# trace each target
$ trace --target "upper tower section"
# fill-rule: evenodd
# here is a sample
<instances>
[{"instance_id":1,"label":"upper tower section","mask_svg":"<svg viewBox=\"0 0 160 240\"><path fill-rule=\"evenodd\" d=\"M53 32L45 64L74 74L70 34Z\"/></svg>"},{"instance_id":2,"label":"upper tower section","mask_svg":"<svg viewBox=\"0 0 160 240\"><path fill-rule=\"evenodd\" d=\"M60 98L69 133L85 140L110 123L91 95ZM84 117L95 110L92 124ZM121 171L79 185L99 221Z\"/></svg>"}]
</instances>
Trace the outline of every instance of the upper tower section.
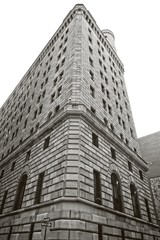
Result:
<instances>
[{"instance_id":1,"label":"upper tower section","mask_svg":"<svg viewBox=\"0 0 160 240\"><path fill-rule=\"evenodd\" d=\"M103 33L105 37L111 45L116 52L115 41L115 37L112 31L107 29L103 30L102 29L102 33Z\"/></svg>"}]
</instances>

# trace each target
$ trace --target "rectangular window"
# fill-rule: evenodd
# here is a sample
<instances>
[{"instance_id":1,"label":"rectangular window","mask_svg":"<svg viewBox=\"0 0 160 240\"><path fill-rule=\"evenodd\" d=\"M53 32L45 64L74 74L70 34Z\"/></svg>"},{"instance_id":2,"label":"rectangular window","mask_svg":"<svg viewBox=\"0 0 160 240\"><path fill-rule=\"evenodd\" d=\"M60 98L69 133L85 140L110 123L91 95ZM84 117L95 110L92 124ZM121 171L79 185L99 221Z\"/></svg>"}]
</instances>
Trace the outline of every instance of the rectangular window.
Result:
<instances>
[{"instance_id":1,"label":"rectangular window","mask_svg":"<svg viewBox=\"0 0 160 240\"><path fill-rule=\"evenodd\" d=\"M51 104L54 100L55 98L55 91L51 96Z\"/></svg>"},{"instance_id":2,"label":"rectangular window","mask_svg":"<svg viewBox=\"0 0 160 240\"><path fill-rule=\"evenodd\" d=\"M94 202L98 204L102 204L102 200L101 187L101 179L100 172L98 172L98 171L94 169L93 172L94 188Z\"/></svg>"},{"instance_id":3,"label":"rectangular window","mask_svg":"<svg viewBox=\"0 0 160 240\"><path fill-rule=\"evenodd\" d=\"M94 79L94 75L92 71L90 71L89 73L90 75L90 77L93 81Z\"/></svg>"},{"instance_id":4,"label":"rectangular window","mask_svg":"<svg viewBox=\"0 0 160 240\"><path fill-rule=\"evenodd\" d=\"M61 67L64 66L65 60L65 58L64 58L61 63Z\"/></svg>"},{"instance_id":5,"label":"rectangular window","mask_svg":"<svg viewBox=\"0 0 160 240\"><path fill-rule=\"evenodd\" d=\"M147 212L148 220L150 222L152 222L151 219L150 211L149 206L148 199L144 198L146 199L144 199Z\"/></svg>"},{"instance_id":6,"label":"rectangular window","mask_svg":"<svg viewBox=\"0 0 160 240\"><path fill-rule=\"evenodd\" d=\"M25 162L27 162L30 158L31 150L29 150L26 154Z\"/></svg>"},{"instance_id":7,"label":"rectangular window","mask_svg":"<svg viewBox=\"0 0 160 240\"><path fill-rule=\"evenodd\" d=\"M13 164L12 162L11 171L13 171L15 167L16 162L14 160Z\"/></svg>"},{"instance_id":8,"label":"rectangular window","mask_svg":"<svg viewBox=\"0 0 160 240\"><path fill-rule=\"evenodd\" d=\"M93 54L93 50L89 45L89 50L90 54Z\"/></svg>"},{"instance_id":9,"label":"rectangular window","mask_svg":"<svg viewBox=\"0 0 160 240\"><path fill-rule=\"evenodd\" d=\"M62 86L61 85L58 89L57 96L58 98L61 94L62 90Z\"/></svg>"},{"instance_id":10,"label":"rectangular window","mask_svg":"<svg viewBox=\"0 0 160 240\"><path fill-rule=\"evenodd\" d=\"M90 36L88 38L90 43L92 44L92 40Z\"/></svg>"},{"instance_id":11,"label":"rectangular window","mask_svg":"<svg viewBox=\"0 0 160 240\"><path fill-rule=\"evenodd\" d=\"M36 191L35 196L34 204L39 204L40 203L42 190L44 178L45 172L43 172L39 174L38 179Z\"/></svg>"},{"instance_id":12,"label":"rectangular window","mask_svg":"<svg viewBox=\"0 0 160 240\"><path fill-rule=\"evenodd\" d=\"M111 151L111 155L112 159L116 160L116 153L115 149L111 147L110 149Z\"/></svg>"},{"instance_id":13,"label":"rectangular window","mask_svg":"<svg viewBox=\"0 0 160 240\"><path fill-rule=\"evenodd\" d=\"M91 85L90 87L90 93L93 98L95 97L95 90Z\"/></svg>"},{"instance_id":14,"label":"rectangular window","mask_svg":"<svg viewBox=\"0 0 160 240\"><path fill-rule=\"evenodd\" d=\"M2 179L4 175L4 168L1 172L0 179ZM2 157L2 159L3 159L3 158Z\"/></svg>"},{"instance_id":15,"label":"rectangular window","mask_svg":"<svg viewBox=\"0 0 160 240\"><path fill-rule=\"evenodd\" d=\"M26 119L24 123L24 130L26 128L28 119Z\"/></svg>"},{"instance_id":16,"label":"rectangular window","mask_svg":"<svg viewBox=\"0 0 160 240\"><path fill-rule=\"evenodd\" d=\"M99 145L98 140L98 136L94 133L92 131L92 144L96 146L97 148Z\"/></svg>"},{"instance_id":17,"label":"rectangular window","mask_svg":"<svg viewBox=\"0 0 160 240\"><path fill-rule=\"evenodd\" d=\"M100 70L100 76L103 80L104 77L102 72Z\"/></svg>"},{"instance_id":18,"label":"rectangular window","mask_svg":"<svg viewBox=\"0 0 160 240\"><path fill-rule=\"evenodd\" d=\"M103 234L102 229L102 225L98 224L98 240L103 240Z\"/></svg>"},{"instance_id":19,"label":"rectangular window","mask_svg":"<svg viewBox=\"0 0 160 240\"><path fill-rule=\"evenodd\" d=\"M141 170L139 170L139 175L141 180L143 180L143 174Z\"/></svg>"},{"instance_id":20,"label":"rectangular window","mask_svg":"<svg viewBox=\"0 0 160 240\"><path fill-rule=\"evenodd\" d=\"M59 68L59 65L57 65L55 72L58 72Z\"/></svg>"},{"instance_id":21,"label":"rectangular window","mask_svg":"<svg viewBox=\"0 0 160 240\"><path fill-rule=\"evenodd\" d=\"M61 80L63 78L64 72L65 71L62 71L59 76L59 80Z\"/></svg>"},{"instance_id":22,"label":"rectangular window","mask_svg":"<svg viewBox=\"0 0 160 240\"><path fill-rule=\"evenodd\" d=\"M39 108L39 116L42 112L42 110L43 106L42 104Z\"/></svg>"},{"instance_id":23,"label":"rectangular window","mask_svg":"<svg viewBox=\"0 0 160 240\"><path fill-rule=\"evenodd\" d=\"M103 107L106 111L106 101L103 99L102 98Z\"/></svg>"},{"instance_id":24,"label":"rectangular window","mask_svg":"<svg viewBox=\"0 0 160 240\"><path fill-rule=\"evenodd\" d=\"M107 90L106 89L107 98L110 99L110 92Z\"/></svg>"},{"instance_id":25,"label":"rectangular window","mask_svg":"<svg viewBox=\"0 0 160 240\"><path fill-rule=\"evenodd\" d=\"M96 112L95 107L94 109L91 105L91 110L94 115Z\"/></svg>"},{"instance_id":26,"label":"rectangular window","mask_svg":"<svg viewBox=\"0 0 160 240\"><path fill-rule=\"evenodd\" d=\"M104 85L102 83L101 85L101 90L104 94L105 90Z\"/></svg>"},{"instance_id":27,"label":"rectangular window","mask_svg":"<svg viewBox=\"0 0 160 240\"><path fill-rule=\"evenodd\" d=\"M37 115L37 109L34 113L34 119L36 119Z\"/></svg>"},{"instance_id":28,"label":"rectangular window","mask_svg":"<svg viewBox=\"0 0 160 240\"><path fill-rule=\"evenodd\" d=\"M132 171L132 164L129 160L128 162L128 168L131 173Z\"/></svg>"},{"instance_id":29,"label":"rectangular window","mask_svg":"<svg viewBox=\"0 0 160 240\"><path fill-rule=\"evenodd\" d=\"M57 83L57 79L58 81L57 77L55 80L54 78L54 87Z\"/></svg>"},{"instance_id":30,"label":"rectangular window","mask_svg":"<svg viewBox=\"0 0 160 240\"><path fill-rule=\"evenodd\" d=\"M89 59L89 62L92 67L93 67L93 61L90 57Z\"/></svg>"},{"instance_id":31,"label":"rectangular window","mask_svg":"<svg viewBox=\"0 0 160 240\"><path fill-rule=\"evenodd\" d=\"M44 150L49 147L50 137L51 136L47 137L44 141L44 143L43 150Z\"/></svg>"},{"instance_id":32,"label":"rectangular window","mask_svg":"<svg viewBox=\"0 0 160 240\"><path fill-rule=\"evenodd\" d=\"M0 210L0 214L4 213L3 212L4 207L6 200L8 191L7 189L4 193L2 201Z\"/></svg>"},{"instance_id":33,"label":"rectangular window","mask_svg":"<svg viewBox=\"0 0 160 240\"><path fill-rule=\"evenodd\" d=\"M112 115L112 109L110 105L108 105L108 110L110 115Z\"/></svg>"}]
</instances>

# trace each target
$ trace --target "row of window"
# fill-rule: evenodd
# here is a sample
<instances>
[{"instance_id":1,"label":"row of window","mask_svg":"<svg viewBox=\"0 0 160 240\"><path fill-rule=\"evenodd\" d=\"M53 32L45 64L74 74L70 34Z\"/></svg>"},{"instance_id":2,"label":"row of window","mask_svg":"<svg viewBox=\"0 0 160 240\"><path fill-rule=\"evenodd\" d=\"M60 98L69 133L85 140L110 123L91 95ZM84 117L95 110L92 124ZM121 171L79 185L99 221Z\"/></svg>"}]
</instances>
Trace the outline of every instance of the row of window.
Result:
<instances>
[{"instance_id":1,"label":"row of window","mask_svg":"<svg viewBox=\"0 0 160 240\"><path fill-rule=\"evenodd\" d=\"M99 140L98 135L96 135L93 131L92 133L92 144L97 147L99 147ZM116 152L114 148L112 147L110 147L111 157L112 159L116 160L117 159L116 154ZM128 163L128 168L130 172L133 172L132 168L132 164L129 160ZM141 180L143 180L143 174L141 170L139 170L139 175Z\"/></svg>"},{"instance_id":2,"label":"row of window","mask_svg":"<svg viewBox=\"0 0 160 240\"><path fill-rule=\"evenodd\" d=\"M124 212L124 205L122 191L121 182L119 177L117 173L113 172L111 175L111 180L113 196L113 205L115 210L117 211ZM21 208L22 206L23 198L27 182L27 174L23 174L20 179L17 190L13 207L13 210L17 210ZM95 203L102 205L102 194L101 179L100 172L94 169L93 171L94 187L94 199ZM141 218L141 214L138 196L138 193L136 187L134 183L130 183L130 190L131 196L134 215L135 217L140 218ZM35 194L34 203L35 204L39 204L41 200L41 195L42 191L45 172L41 172L38 177L37 185ZM2 201L0 210L0 214L2 214L6 200L8 192L8 190L7 189L4 193ZM148 201L145 197L145 204L149 221L151 222L151 218Z\"/></svg>"},{"instance_id":3,"label":"row of window","mask_svg":"<svg viewBox=\"0 0 160 240\"><path fill-rule=\"evenodd\" d=\"M117 172L113 172L111 175L112 192L113 200L113 204L114 208L116 211L125 212L123 199L122 188L120 178ZM101 179L100 172L94 169L93 171L94 181L94 199L95 203L102 205L102 194ZM138 194L137 189L134 183L131 183L130 186L130 191L133 209L134 216L138 218L141 218L141 212L140 207ZM146 208L147 215L148 217L148 221L151 222L151 217L148 200L145 197L144 201Z\"/></svg>"}]
</instances>

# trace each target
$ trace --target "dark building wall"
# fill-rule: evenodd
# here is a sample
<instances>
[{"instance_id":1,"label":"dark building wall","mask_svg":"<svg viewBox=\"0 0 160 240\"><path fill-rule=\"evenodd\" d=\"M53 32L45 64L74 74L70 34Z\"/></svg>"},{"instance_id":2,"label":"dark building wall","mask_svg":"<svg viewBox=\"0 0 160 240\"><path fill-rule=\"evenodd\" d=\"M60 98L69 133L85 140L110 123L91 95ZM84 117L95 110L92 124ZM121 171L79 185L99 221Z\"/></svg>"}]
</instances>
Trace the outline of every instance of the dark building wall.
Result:
<instances>
[{"instance_id":1,"label":"dark building wall","mask_svg":"<svg viewBox=\"0 0 160 240\"><path fill-rule=\"evenodd\" d=\"M160 132L157 132L140 138L139 137L138 141L140 145L142 156L146 162L147 162L149 167L149 171L147 173L151 186L153 196L155 203L157 214L159 223L160 225Z\"/></svg>"}]
</instances>

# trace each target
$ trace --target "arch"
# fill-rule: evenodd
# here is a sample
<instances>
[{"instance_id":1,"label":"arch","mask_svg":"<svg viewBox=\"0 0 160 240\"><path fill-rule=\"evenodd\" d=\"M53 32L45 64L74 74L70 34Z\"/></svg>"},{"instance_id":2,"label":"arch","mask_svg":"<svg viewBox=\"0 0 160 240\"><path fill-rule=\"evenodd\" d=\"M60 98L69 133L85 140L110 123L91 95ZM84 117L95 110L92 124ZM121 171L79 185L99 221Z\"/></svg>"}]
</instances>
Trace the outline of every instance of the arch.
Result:
<instances>
[{"instance_id":1,"label":"arch","mask_svg":"<svg viewBox=\"0 0 160 240\"><path fill-rule=\"evenodd\" d=\"M16 194L15 199L13 210L16 210L21 209L22 204L25 190L27 181L27 174L25 173L23 174L22 175L19 181L17 190Z\"/></svg>"},{"instance_id":2,"label":"arch","mask_svg":"<svg viewBox=\"0 0 160 240\"><path fill-rule=\"evenodd\" d=\"M124 208L123 199L122 192L121 181L119 176L117 172L113 171L115 172L112 172L111 177L111 181L113 193L113 205L115 210L122 212L124 212Z\"/></svg>"},{"instance_id":3,"label":"arch","mask_svg":"<svg viewBox=\"0 0 160 240\"><path fill-rule=\"evenodd\" d=\"M139 203L138 192L136 187L134 183L132 182L131 181L130 187L131 197L133 209L134 216L138 218L141 218L140 206Z\"/></svg>"}]
</instances>

